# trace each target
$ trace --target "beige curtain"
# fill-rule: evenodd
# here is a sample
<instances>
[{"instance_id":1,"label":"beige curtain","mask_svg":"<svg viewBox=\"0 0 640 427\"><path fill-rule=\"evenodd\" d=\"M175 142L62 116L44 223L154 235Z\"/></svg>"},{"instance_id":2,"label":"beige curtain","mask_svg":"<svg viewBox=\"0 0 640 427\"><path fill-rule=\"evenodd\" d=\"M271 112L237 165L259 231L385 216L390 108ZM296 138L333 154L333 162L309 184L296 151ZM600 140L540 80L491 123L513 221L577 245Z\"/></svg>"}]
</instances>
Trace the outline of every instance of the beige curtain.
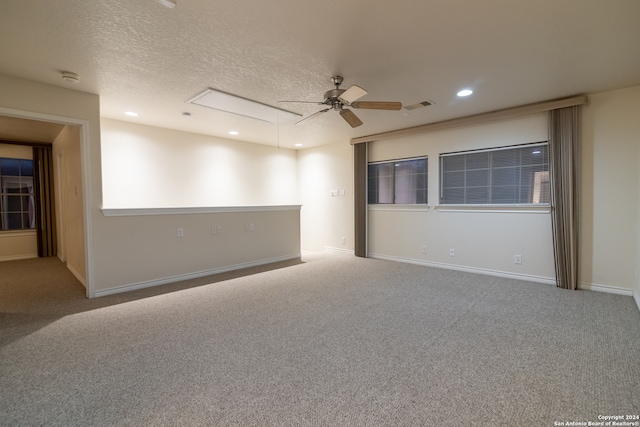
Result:
<instances>
[{"instance_id":1,"label":"beige curtain","mask_svg":"<svg viewBox=\"0 0 640 427\"><path fill-rule=\"evenodd\" d=\"M354 149L354 235L354 252L357 257L367 257L367 142L353 145Z\"/></svg>"},{"instance_id":2,"label":"beige curtain","mask_svg":"<svg viewBox=\"0 0 640 427\"><path fill-rule=\"evenodd\" d=\"M557 287L575 290L578 286L579 191L580 171L580 120L581 106L566 107L549 111L550 145L550 168L552 176L552 223L556 277Z\"/></svg>"}]
</instances>

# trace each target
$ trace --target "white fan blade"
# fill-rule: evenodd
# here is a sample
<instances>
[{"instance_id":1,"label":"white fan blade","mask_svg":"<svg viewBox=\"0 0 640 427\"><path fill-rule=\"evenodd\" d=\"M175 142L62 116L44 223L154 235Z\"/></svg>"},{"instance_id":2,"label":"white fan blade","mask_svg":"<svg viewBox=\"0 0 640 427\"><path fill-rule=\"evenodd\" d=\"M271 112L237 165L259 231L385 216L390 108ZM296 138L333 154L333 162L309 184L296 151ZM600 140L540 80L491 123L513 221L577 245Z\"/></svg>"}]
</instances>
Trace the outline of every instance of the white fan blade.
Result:
<instances>
[{"instance_id":1,"label":"white fan blade","mask_svg":"<svg viewBox=\"0 0 640 427\"><path fill-rule=\"evenodd\" d=\"M332 109L333 108L326 108L328 109L321 110L306 117L299 121L294 124L297 125L298 125L305 121L318 115L326 112Z\"/></svg>"},{"instance_id":2,"label":"white fan blade","mask_svg":"<svg viewBox=\"0 0 640 427\"><path fill-rule=\"evenodd\" d=\"M355 101L360 98L367 94L368 92L362 88L356 85L353 85L343 93L339 97L340 100L348 104Z\"/></svg>"}]
</instances>

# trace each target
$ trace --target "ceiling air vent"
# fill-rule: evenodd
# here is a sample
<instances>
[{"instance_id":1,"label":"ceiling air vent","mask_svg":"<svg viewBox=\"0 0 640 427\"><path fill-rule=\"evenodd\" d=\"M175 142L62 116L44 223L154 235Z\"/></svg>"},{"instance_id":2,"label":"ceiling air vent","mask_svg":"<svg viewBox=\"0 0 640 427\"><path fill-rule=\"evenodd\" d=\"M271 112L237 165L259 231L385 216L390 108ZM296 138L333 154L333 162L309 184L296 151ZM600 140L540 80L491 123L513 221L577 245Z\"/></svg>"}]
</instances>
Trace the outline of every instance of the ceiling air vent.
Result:
<instances>
[{"instance_id":1,"label":"ceiling air vent","mask_svg":"<svg viewBox=\"0 0 640 427\"><path fill-rule=\"evenodd\" d=\"M425 101L402 107L406 110L412 110L428 106L435 104L434 103L428 100Z\"/></svg>"}]
</instances>

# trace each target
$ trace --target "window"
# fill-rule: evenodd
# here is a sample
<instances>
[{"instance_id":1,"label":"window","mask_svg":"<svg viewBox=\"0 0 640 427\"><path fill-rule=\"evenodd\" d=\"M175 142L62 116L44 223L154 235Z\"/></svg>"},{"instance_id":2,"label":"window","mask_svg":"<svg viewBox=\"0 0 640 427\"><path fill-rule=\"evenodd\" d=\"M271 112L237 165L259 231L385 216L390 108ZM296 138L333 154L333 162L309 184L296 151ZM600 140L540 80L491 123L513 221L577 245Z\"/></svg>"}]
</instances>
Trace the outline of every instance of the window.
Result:
<instances>
[{"instance_id":1,"label":"window","mask_svg":"<svg viewBox=\"0 0 640 427\"><path fill-rule=\"evenodd\" d=\"M33 161L24 159L0 158L0 230L14 230L35 229L35 205L34 194Z\"/></svg>"},{"instance_id":2,"label":"window","mask_svg":"<svg viewBox=\"0 0 640 427\"><path fill-rule=\"evenodd\" d=\"M427 204L427 177L428 168L427 157L372 163L368 164L368 204Z\"/></svg>"},{"instance_id":3,"label":"window","mask_svg":"<svg viewBox=\"0 0 640 427\"><path fill-rule=\"evenodd\" d=\"M441 187L440 204L550 204L549 163L548 143L540 143L485 150L440 155L441 173Z\"/></svg>"}]
</instances>

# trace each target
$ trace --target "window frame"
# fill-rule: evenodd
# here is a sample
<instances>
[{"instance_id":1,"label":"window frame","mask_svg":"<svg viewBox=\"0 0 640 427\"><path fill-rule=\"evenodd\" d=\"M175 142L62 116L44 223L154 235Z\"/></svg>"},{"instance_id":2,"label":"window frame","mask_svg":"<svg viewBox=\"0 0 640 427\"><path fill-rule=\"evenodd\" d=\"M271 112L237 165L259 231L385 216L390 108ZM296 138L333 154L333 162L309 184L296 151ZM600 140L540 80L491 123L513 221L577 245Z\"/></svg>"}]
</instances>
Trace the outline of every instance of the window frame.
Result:
<instances>
[{"instance_id":1,"label":"window frame","mask_svg":"<svg viewBox=\"0 0 640 427\"><path fill-rule=\"evenodd\" d=\"M444 158L459 155L464 155L476 153L493 152L526 148L533 148L537 146L546 147L546 162L540 163L547 166L548 179L551 186L550 158L550 146L549 141L539 141L536 142L470 150L464 150L439 154L439 190L437 211L480 211L485 212L489 211L496 212L525 212L529 213L550 212L551 208L551 200L543 203L444 203ZM493 186L492 179L493 165L489 163L488 172L488 182L487 187L489 192L487 198L490 202ZM524 166L521 164L516 166L519 170ZM466 182L462 188L467 189ZM467 170L465 165L465 174Z\"/></svg>"},{"instance_id":2,"label":"window frame","mask_svg":"<svg viewBox=\"0 0 640 427\"><path fill-rule=\"evenodd\" d=\"M6 175L0 169L0 233L32 232L36 230L35 217L35 178L34 163L33 159L29 159L6 157L0 157L0 160L10 160L18 162L18 175ZM19 214L21 228L3 228L10 223L9 215ZM19 198L20 202L20 210L10 210L9 198ZM5 186L2 182L5 181L14 183L20 191L16 192L4 191ZM22 162L30 162L31 175L22 175ZM27 192L22 191L25 186L31 190ZM26 210L24 205L26 203Z\"/></svg>"},{"instance_id":3,"label":"window frame","mask_svg":"<svg viewBox=\"0 0 640 427\"><path fill-rule=\"evenodd\" d=\"M427 155L423 155L421 156L375 161L367 163L367 205L369 209L386 210L395 210L399 208L409 209L413 207L423 208L428 207L428 201L429 193L428 189L429 175L429 164ZM416 161L414 160L424 160L425 164L425 170L426 182L424 183L425 199L425 203L396 203L396 170L394 166L393 170L394 172L392 175L392 203L369 203L369 192L370 190L369 185L370 173L369 175L370 165L391 164L402 162Z\"/></svg>"}]
</instances>

